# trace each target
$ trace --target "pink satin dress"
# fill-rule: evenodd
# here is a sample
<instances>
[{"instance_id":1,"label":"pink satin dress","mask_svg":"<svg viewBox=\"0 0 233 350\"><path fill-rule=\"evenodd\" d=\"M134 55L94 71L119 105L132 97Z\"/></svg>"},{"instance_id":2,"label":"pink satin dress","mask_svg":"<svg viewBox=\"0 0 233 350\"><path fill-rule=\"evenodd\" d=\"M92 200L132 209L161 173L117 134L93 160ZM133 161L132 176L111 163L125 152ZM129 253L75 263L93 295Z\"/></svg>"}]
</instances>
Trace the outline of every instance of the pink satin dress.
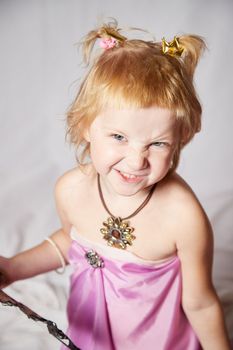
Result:
<instances>
[{"instance_id":1,"label":"pink satin dress","mask_svg":"<svg viewBox=\"0 0 233 350\"><path fill-rule=\"evenodd\" d=\"M69 325L67 333L76 346L84 350L148 350L152 349L161 350L200 350L201 346L181 307L181 271L179 258L175 256L163 261L146 261L129 252L89 241L79 235L73 226L71 232L72 242L69 252L69 260L74 270L71 279L70 295L67 308ZM63 350L67 348L63 346Z\"/></svg>"}]
</instances>

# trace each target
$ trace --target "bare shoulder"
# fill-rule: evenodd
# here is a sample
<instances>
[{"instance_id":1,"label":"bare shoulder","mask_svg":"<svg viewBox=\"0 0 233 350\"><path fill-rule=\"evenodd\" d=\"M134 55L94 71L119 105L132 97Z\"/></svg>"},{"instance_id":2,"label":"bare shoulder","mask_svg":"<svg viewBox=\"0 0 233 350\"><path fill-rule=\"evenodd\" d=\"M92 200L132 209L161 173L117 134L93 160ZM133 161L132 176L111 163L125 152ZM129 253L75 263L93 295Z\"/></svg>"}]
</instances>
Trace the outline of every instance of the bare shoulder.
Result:
<instances>
[{"instance_id":1,"label":"bare shoulder","mask_svg":"<svg viewBox=\"0 0 233 350\"><path fill-rule=\"evenodd\" d=\"M162 185L164 188L165 198L170 201L170 215L172 223L176 228L175 237L176 249L181 263L182 279L183 286L182 293L182 300L183 308L187 311L196 309L207 306L215 300L215 293L211 277L212 273L213 253L213 235L211 225L205 212L195 194L185 181L179 176L175 174L168 179Z\"/></svg>"},{"instance_id":2,"label":"bare shoulder","mask_svg":"<svg viewBox=\"0 0 233 350\"><path fill-rule=\"evenodd\" d=\"M90 186L92 177L91 168L85 168L85 170L82 170L78 167L70 170L58 178L57 182L56 182L54 191L57 210L63 227L68 233L70 228L72 224L72 214L74 210L80 203L84 203L84 201L87 196L87 190L90 190Z\"/></svg>"},{"instance_id":3,"label":"bare shoulder","mask_svg":"<svg viewBox=\"0 0 233 350\"><path fill-rule=\"evenodd\" d=\"M86 186L88 182L91 178L91 169L86 166L85 170L81 170L78 166L68 171L58 178L55 185L55 196L58 197L62 196L66 196L72 193L81 191L83 188L83 186Z\"/></svg>"},{"instance_id":4,"label":"bare shoulder","mask_svg":"<svg viewBox=\"0 0 233 350\"><path fill-rule=\"evenodd\" d=\"M195 245L197 248L205 250L205 248L212 246L212 229L208 218L201 204L195 194L187 183L177 174L173 174L162 182L161 185L160 190L163 194L164 201L163 206L171 219L171 223L175 225L176 229L176 242L178 253L182 251L182 247Z\"/></svg>"},{"instance_id":5,"label":"bare shoulder","mask_svg":"<svg viewBox=\"0 0 233 350\"><path fill-rule=\"evenodd\" d=\"M74 168L69 170L59 177L55 185L55 193L56 191L59 193L64 191L68 191L73 189L77 187L82 181L85 177L83 173L80 168L76 167Z\"/></svg>"}]
</instances>

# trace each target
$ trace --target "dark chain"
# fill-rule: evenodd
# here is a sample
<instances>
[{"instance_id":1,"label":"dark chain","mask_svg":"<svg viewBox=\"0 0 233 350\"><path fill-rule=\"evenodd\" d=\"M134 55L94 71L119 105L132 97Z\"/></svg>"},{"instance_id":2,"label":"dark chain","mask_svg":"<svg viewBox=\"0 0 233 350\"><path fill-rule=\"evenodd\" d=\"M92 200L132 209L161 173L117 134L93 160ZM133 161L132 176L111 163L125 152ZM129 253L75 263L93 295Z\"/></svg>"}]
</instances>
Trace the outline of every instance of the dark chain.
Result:
<instances>
[{"instance_id":1,"label":"dark chain","mask_svg":"<svg viewBox=\"0 0 233 350\"><path fill-rule=\"evenodd\" d=\"M149 201L156 187L157 183L155 183L152 187L150 191L145 199L142 203L133 213L128 216L120 219L125 220L129 219L134 216L144 208ZM100 177L98 173L97 176L97 180L99 195L102 203L105 209L111 217L115 218L116 216L111 213L108 208L103 197L103 195L100 183Z\"/></svg>"},{"instance_id":2,"label":"dark chain","mask_svg":"<svg viewBox=\"0 0 233 350\"><path fill-rule=\"evenodd\" d=\"M40 316L29 308L28 307L12 298L0 289L0 303L2 303L2 305L8 306L12 306L17 307L30 319L41 322L46 324L49 332L52 335L56 338L68 348L72 350L81 350L81 349L74 345L72 341L58 328L55 322L46 319Z\"/></svg>"}]
</instances>

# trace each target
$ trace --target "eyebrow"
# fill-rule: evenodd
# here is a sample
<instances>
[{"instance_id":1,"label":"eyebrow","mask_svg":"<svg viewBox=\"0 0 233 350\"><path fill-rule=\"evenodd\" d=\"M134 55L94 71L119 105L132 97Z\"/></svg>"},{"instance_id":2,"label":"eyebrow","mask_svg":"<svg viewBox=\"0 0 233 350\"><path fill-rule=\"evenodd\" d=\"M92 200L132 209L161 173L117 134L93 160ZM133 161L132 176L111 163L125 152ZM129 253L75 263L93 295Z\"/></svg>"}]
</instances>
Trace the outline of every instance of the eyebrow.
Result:
<instances>
[{"instance_id":1,"label":"eyebrow","mask_svg":"<svg viewBox=\"0 0 233 350\"><path fill-rule=\"evenodd\" d=\"M117 133L126 135L126 133L120 130L116 129L113 127L103 127L104 130L105 128L105 130L113 133Z\"/></svg>"}]
</instances>

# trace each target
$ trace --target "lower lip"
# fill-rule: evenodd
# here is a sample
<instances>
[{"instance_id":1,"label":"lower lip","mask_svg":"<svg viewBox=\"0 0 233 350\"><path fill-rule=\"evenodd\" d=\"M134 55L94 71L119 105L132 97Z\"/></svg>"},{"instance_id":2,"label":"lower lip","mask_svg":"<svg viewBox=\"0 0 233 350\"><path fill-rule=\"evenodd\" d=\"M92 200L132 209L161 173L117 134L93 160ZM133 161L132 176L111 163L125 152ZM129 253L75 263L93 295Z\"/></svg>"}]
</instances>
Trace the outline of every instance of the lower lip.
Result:
<instances>
[{"instance_id":1,"label":"lower lip","mask_svg":"<svg viewBox=\"0 0 233 350\"><path fill-rule=\"evenodd\" d=\"M119 171L117 170L118 173L123 181L127 183L138 183L142 181L142 177L141 176L139 177L140 176L137 177L129 178L125 176Z\"/></svg>"}]
</instances>

